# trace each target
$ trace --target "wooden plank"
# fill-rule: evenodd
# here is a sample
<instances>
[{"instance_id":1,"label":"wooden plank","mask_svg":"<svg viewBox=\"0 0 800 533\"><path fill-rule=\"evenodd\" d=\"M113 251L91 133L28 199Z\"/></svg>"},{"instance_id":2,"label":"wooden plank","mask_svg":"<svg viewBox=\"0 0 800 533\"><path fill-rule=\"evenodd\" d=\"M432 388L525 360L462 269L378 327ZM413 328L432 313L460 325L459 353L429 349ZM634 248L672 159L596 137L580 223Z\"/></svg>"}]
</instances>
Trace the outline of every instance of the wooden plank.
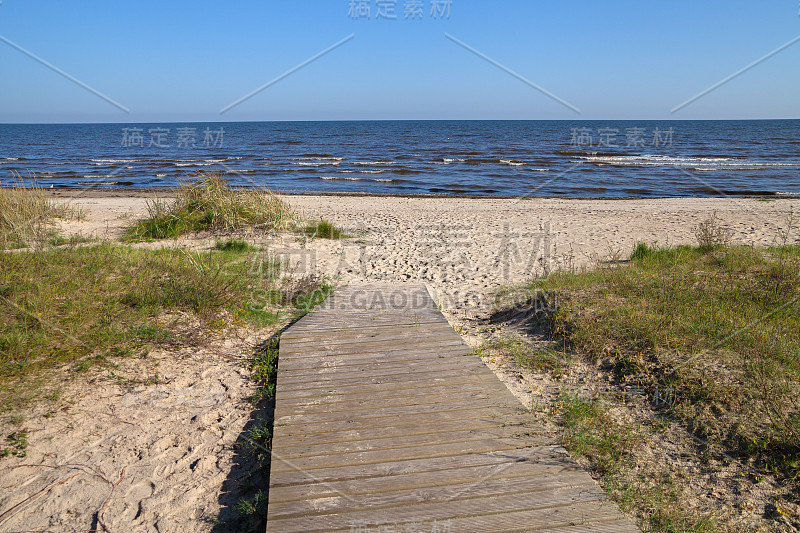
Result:
<instances>
[{"instance_id":1,"label":"wooden plank","mask_svg":"<svg viewBox=\"0 0 800 533\"><path fill-rule=\"evenodd\" d=\"M420 327L416 329L420 330L413 333L387 333L383 335L368 334L360 337L354 336L348 338L319 340L317 342L297 343L292 342L291 347L287 349L287 355L291 356L295 352L302 352L306 355L323 355L327 353L345 350L378 350L384 347L389 349L399 347L407 349L423 347L434 341L457 343L460 339L454 337L448 333L442 332L424 333Z\"/></svg>"},{"instance_id":2,"label":"wooden plank","mask_svg":"<svg viewBox=\"0 0 800 533\"><path fill-rule=\"evenodd\" d=\"M481 516L486 522L488 528L473 531L498 531L495 521L511 513L523 511L532 511L565 525L579 521L589 521L594 513L600 512L604 494L600 488L592 484L575 487L556 488L540 493L535 493L526 498L516 494L507 494L476 499L460 498L446 502L421 502L414 505L390 507L378 506L372 509L355 509L349 512L328 512L323 505L316 513L288 518L271 517L279 531L288 533L306 531L330 531L352 527L361 523L391 524L442 521L455 521L461 518L464 524L473 524ZM622 518L621 512L612 505L608 518ZM456 528L459 532L468 529Z\"/></svg>"},{"instance_id":3,"label":"wooden plank","mask_svg":"<svg viewBox=\"0 0 800 533\"><path fill-rule=\"evenodd\" d=\"M292 403L286 402L281 405L280 416L284 415L322 413L328 414L339 413L346 414L348 418L352 418L354 412L368 409L377 411L391 407L430 406L438 406L443 404L452 403L459 405L477 400L496 398L496 391L481 389L468 392L449 393L445 390L438 390L438 394L433 393L408 396L380 397L365 398L359 401L330 403L324 401L308 401L301 403Z\"/></svg>"},{"instance_id":4,"label":"wooden plank","mask_svg":"<svg viewBox=\"0 0 800 533\"><path fill-rule=\"evenodd\" d=\"M300 405L282 404L280 409L276 408L275 419L300 416L325 415L322 421L329 421L359 418L371 418L381 416L394 416L410 412L423 413L434 411L482 408L484 405L518 407L510 401L503 403L498 403L497 395L491 391L480 390L469 393L415 396L407 398L395 398L385 399L379 397L349 404L340 403L333 406L323 403Z\"/></svg>"},{"instance_id":5,"label":"wooden plank","mask_svg":"<svg viewBox=\"0 0 800 533\"><path fill-rule=\"evenodd\" d=\"M270 472L270 487L282 487L311 482L320 483L330 483L351 480L371 479L377 477L438 472L474 466L491 466L501 468L513 467L523 464L535 464L554 459L563 460L567 455L563 448L556 446L541 446L525 449L503 450L482 454L467 454L460 456L392 461L367 465L353 465L348 467L317 469L312 473L297 469L291 469L281 472Z\"/></svg>"},{"instance_id":6,"label":"wooden plank","mask_svg":"<svg viewBox=\"0 0 800 533\"><path fill-rule=\"evenodd\" d=\"M278 371L267 531L378 531L379 527L420 531L547 531L553 533L638 531L605 496L588 475L533 422L529 414L452 329L422 285L370 284L338 290L327 302L289 328L281 337Z\"/></svg>"},{"instance_id":7,"label":"wooden plank","mask_svg":"<svg viewBox=\"0 0 800 533\"><path fill-rule=\"evenodd\" d=\"M327 422L323 424L293 424L289 423L275 424L275 435L284 434L295 436L304 435L325 435L329 433L347 431L387 431L394 428L403 431L414 432L417 426L424 427L435 424L456 423L471 424L476 421L496 423L499 418L506 420L508 424L520 424L530 419L527 413L517 412L513 414L490 412L478 409L469 409L465 410L453 411L445 413L429 413L417 416L418 422L410 421L404 418L393 424L392 417L373 418L368 420L347 419Z\"/></svg>"},{"instance_id":8,"label":"wooden plank","mask_svg":"<svg viewBox=\"0 0 800 533\"><path fill-rule=\"evenodd\" d=\"M583 475L583 471L576 467L565 466L559 457L527 463L506 463L486 465L475 465L453 468L443 471L416 472L408 474L389 475L351 480L327 482L317 482L311 481L284 486L273 501L279 502L334 497L344 494L351 495L364 495L384 493L397 493L413 489L424 489L439 488L471 483L478 486L485 482L500 480L509 481L518 478L535 476L544 480L565 475L565 480L572 479L572 475Z\"/></svg>"},{"instance_id":9,"label":"wooden plank","mask_svg":"<svg viewBox=\"0 0 800 533\"><path fill-rule=\"evenodd\" d=\"M528 426L524 423L524 419L520 417L519 422L514 424L500 424L496 421L484 419L455 420L447 422L438 422L408 426L373 427L356 430L346 430L322 433L293 433L291 426L284 426L286 430L273 437L273 442L278 441L282 446L287 447L345 443L353 443L361 440L388 439L399 437L418 436L445 434L455 431L465 431L488 430L500 427L506 427L519 432L528 432Z\"/></svg>"},{"instance_id":10,"label":"wooden plank","mask_svg":"<svg viewBox=\"0 0 800 533\"><path fill-rule=\"evenodd\" d=\"M307 417L293 416L282 417L275 421L274 428L291 425L291 434L315 434L348 429L380 428L385 427L404 427L436 422L445 422L459 420L496 420L500 417L512 420L521 420L526 413L521 409L514 409L490 408L482 406L480 407L466 407L444 411L430 410L424 413L416 413L413 420L408 416L399 416L395 414L384 414L367 418L345 417L329 420L323 415L316 415ZM405 413L413 413L414 409L408 409Z\"/></svg>"},{"instance_id":11,"label":"wooden plank","mask_svg":"<svg viewBox=\"0 0 800 533\"><path fill-rule=\"evenodd\" d=\"M425 389L407 390L403 388L386 390L381 390L380 396L376 396L374 392L367 391L363 392L353 392L351 397L341 392L335 393L325 392L298 398L284 398L281 403L281 408L288 408L294 406L301 408L311 405L319 405L323 404L333 411L345 410L352 405L360 405L364 402L370 401L401 402L411 404L421 398L426 398L435 400L443 395L450 398L458 398L466 401L474 393L494 393L501 392L502 384L479 382L461 384L455 391L452 385L444 383Z\"/></svg>"},{"instance_id":12,"label":"wooden plank","mask_svg":"<svg viewBox=\"0 0 800 533\"><path fill-rule=\"evenodd\" d=\"M448 345L443 345L423 348L418 350L410 351L404 348L389 350L366 350L361 353L347 353L318 355L306 357L288 357L282 361L281 371L304 372L313 372L318 367L336 366L343 367L347 366L356 367L378 363L389 363L401 365L408 361L451 358L471 357L475 354L472 350L459 345Z\"/></svg>"},{"instance_id":13,"label":"wooden plank","mask_svg":"<svg viewBox=\"0 0 800 533\"><path fill-rule=\"evenodd\" d=\"M483 372L452 376L428 382L424 377L420 380L386 381L380 381L370 384L357 383L348 385L342 385L335 383L312 390L307 390L302 388L286 389L276 389L276 401L293 398L316 397L321 394L342 394L355 393L360 391L364 393L373 393L379 389L381 393L396 390L425 390L426 384L430 383L431 386L438 386L449 383L454 388L460 385L485 383L497 383L497 379L494 375L488 376Z\"/></svg>"},{"instance_id":14,"label":"wooden plank","mask_svg":"<svg viewBox=\"0 0 800 533\"><path fill-rule=\"evenodd\" d=\"M492 439L406 447L387 450L383 449L366 451L355 450L348 453L292 458L282 456L278 464L273 463L271 468L278 472L300 468L305 471L311 471L315 469L357 465L363 465L423 458L451 457L461 455L485 453L500 451L507 451L526 448L528 444L521 439L510 438L506 439Z\"/></svg>"},{"instance_id":15,"label":"wooden plank","mask_svg":"<svg viewBox=\"0 0 800 533\"><path fill-rule=\"evenodd\" d=\"M329 533L343 533L357 531L360 526L361 531L377 532L379 527L391 531L446 531L462 533L531 533L568 531L570 533L632 533L641 531L630 521L622 517L617 507L606 502L589 502L562 507L477 515L470 515L469 510L465 511L464 515L453 518L428 520L416 519L409 522L389 522L367 521L363 524L351 524L349 528L318 530L306 530L310 533L325 531ZM478 502L474 507L480 507Z\"/></svg>"},{"instance_id":16,"label":"wooden plank","mask_svg":"<svg viewBox=\"0 0 800 533\"><path fill-rule=\"evenodd\" d=\"M307 380L293 383L288 381L287 372L282 375L279 369L277 380L277 385L292 390L298 388L303 388L307 386L314 389L323 389L334 384L338 386L357 385L363 384L367 385L371 384L380 385L388 383L407 383L410 387L412 383L425 382L429 379L445 380L449 378L470 374L479 375L484 374L483 370L479 367L465 368L445 369L438 372L432 372L428 371L419 373L395 374L391 376L385 376L368 378L357 377L338 380L333 380L331 384L323 381ZM282 381L285 376L287 378Z\"/></svg>"},{"instance_id":17,"label":"wooden plank","mask_svg":"<svg viewBox=\"0 0 800 533\"><path fill-rule=\"evenodd\" d=\"M412 370L417 371L424 370L437 372L437 371L463 368L470 363L460 360L464 356L454 357L442 357L434 356L427 359L410 359L398 362L388 361L375 361L357 365L329 365L321 364L315 368L307 368L290 372L283 371L283 383L290 383L300 381L313 381L318 382L322 379L337 379L353 376L387 376L408 374ZM477 364L473 364L474 368L479 368Z\"/></svg>"},{"instance_id":18,"label":"wooden plank","mask_svg":"<svg viewBox=\"0 0 800 533\"><path fill-rule=\"evenodd\" d=\"M475 481L466 479L461 483L429 487L360 494L345 493L322 496L307 495L304 499L286 502L273 502L272 517L277 519L313 514L323 507L327 513L348 513L383 508L414 506L419 504L446 503L455 499L482 498L523 494L527 497L540 493L545 493L558 489L579 488L595 491L599 490L591 480L587 480L583 472L561 472L548 476L538 472L528 476Z\"/></svg>"},{"instance_id":19,"label":"wooden plank","mask_svg":"<svg viewBox=\"0 0 800 533\"><path fill-rule=\"evenodd\" d=\"M351 453L355 447L361 452L368 451L385 450L406 447L440 445L445 444L502 439L518 438L520 433L517 426L505 427L501 427L473 429L469 430L387 437L375 436L371 438L360 436L354 439L337 443L329 443L306 445L301 445L288 439L280 439L277 444L287 451L283 455L283 459Z\"/></svg>"},{"instance_id":20,"label":"wooden plank","mask_svg":"<svg viewBox=\"0 0 800 533\"><path fill-rule=\"evenodd\" d=\"M465 376L464 379L432 382L426 387L407 386L408 381L394 383L390 382L381 384L380 391L380 397L388 400L394 398L400 399L444 393L450 393L457 396L475 391L493 391L498 394L507 390L504 385L497 380L480 379L482 376ZM281 397L281 401L287 404L294 404L303 405L308 403L323 402L330 404L345 402L346 403L355 403L367 399L375 399L375 389L365 389L361 391L357 388L336 387L335 383L330 387L326 387L304 394L286 394Z\"/></svg>"},{"instance_id":21,"label":"wooden plank","mask_svg":"<svg viewBox=\"0 0 800 533\"><path fill-rule=\"evenodd\" d=\"M382 382L369 384L354 384L343 386L333 383L326 387L317 388L313 390L308 390L301 388L294 388L290 390L277 390L276 395L276 401L281 401L324 397L328 396L337 397L351 393L360 395L393 394L405 390L412 391L416 393L423 393L426 389L421 387L427 383L423 380L411 380ZM453 376L448 379L439 379L430 385L436 387L448 385L454 388L461 386L472 385L476 386L483 385L489 386L494 384L492 380L481 374L473 374L461 376Z\"/></svg>"}]
</instances>

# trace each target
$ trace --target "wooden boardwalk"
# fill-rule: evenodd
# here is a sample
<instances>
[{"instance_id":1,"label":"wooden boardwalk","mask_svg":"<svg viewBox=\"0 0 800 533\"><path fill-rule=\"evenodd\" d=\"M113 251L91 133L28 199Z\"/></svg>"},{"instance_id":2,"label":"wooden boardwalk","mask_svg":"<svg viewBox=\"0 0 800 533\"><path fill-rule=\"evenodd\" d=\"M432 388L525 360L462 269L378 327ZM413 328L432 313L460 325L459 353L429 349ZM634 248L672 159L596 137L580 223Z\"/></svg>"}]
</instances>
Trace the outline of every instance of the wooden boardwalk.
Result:
<instances>
[{"instance_id":1,"label":"wooden boardwalk","mask_svg":"<svg viewBox=\"0 0 800 533\"><path fill-rule=\"evenodd\" d=\"M336 531L357 533L545 531L555 533L592 532L605 533L638 531L562 448L542 441L526 410L451 328L423 285L363 285L338 290L325 304L285 331L281 338L270 483L267 531L276 533Z\"/></svg>"}]
</instances>

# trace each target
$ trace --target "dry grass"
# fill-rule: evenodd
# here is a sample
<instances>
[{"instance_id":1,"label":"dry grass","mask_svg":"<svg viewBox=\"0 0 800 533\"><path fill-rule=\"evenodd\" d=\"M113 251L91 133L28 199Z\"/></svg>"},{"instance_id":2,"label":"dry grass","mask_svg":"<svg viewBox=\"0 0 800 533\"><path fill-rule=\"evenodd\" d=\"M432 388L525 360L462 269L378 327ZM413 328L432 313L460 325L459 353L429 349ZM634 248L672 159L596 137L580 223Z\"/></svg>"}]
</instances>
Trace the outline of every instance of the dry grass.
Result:
<instances>
[{"instance_id":1,"label":"dry grass","mask_svg":"<svg viewBox=\"0 0 800 533\"><path fill-rule=\"evenodd\" d=\"M85 216L83 212L72 206L50 200L44 190L36 186L25 188L19 182L9 187L0 187L0 249L9 249L31 247L42 247L53 244L57 244L58 236L54 219L79 219Z\"/></svg>"}]
</instances>

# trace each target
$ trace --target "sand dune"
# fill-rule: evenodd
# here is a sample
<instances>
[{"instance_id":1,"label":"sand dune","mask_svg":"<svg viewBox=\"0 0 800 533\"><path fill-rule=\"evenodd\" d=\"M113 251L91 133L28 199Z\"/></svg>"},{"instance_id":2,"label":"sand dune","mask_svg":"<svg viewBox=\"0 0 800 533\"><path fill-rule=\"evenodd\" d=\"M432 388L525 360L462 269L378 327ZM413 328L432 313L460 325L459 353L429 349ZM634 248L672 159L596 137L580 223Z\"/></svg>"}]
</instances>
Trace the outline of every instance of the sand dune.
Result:
<instances>
[{"instance_id":1,"label":"sand dune","mask_svg":"<svg viewBox=\"0 0 800 533\"><path fill-rule=\"evenodd\" d=\"M455 325L490 309L493 290L555 269L589 266L599 258L626 258L637 241L665 244L695 243L693 227L715 213L722 225L731 229L736 244L774 245L789 228L790 214L800 212L800 200L759 201L754 199L664 199L652 200L466 199L335 196L290 196L288 202L310 219L322 217L343 228L350 237L334 241L290 236L248 236L254 242L291 263L295 275L324 274L340 284L364 281L423 281ZM98 381L89 388L69 391L76 399L69 409L51 419L30 417L28 457L0 461L0 513L0 528L6 531L88 529L116 531L209 531L237 472L234 442L251 416L246 398L253 390L237 354L247 353L248 343L211 350L193 349L153 356L151 372L160 375L158 384L124 390L112 382ZM63 231L101 238L118 238L130 222L144 212L146 197L121 193L90 196L79 191L64 199L87 209L87 220L66 224ZM213 246L213 235L146 246L185 245L201 249Z\"/></svg>"}]
</instances>

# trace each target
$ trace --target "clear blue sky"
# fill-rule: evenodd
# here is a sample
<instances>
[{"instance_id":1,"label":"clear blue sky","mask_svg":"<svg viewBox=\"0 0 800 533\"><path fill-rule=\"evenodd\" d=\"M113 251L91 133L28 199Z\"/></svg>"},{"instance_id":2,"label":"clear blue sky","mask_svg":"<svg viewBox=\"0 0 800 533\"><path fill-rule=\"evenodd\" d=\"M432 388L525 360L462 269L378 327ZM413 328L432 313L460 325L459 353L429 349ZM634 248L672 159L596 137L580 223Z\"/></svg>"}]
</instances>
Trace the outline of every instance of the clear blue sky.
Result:
<instances>
[{"instance_id":1,"label":"clear blue sky","mask_svg":"<svg viewBox=\"0 0 800 533\"><path fill-rule=\"evenodd\" d=\"M669 110L800 35L799 0L548 1L540 0L451 0L449 19L431 17L431 0L423 0L423 20L403 18L407 0L394 1L397 20L376 20L379 0L370 0L371 19L351 19L348 0L269 0L232 2L195 0L190 2L82 0L78 1L1 0L0 35L55 66L129 109L129 115L1 41L0 122L130 122L283 120L392 119L632 119L800 118L800 41L673 114ZM222 115L219 110L350 35L355 38ZM579 115L445 37L446 32L579 109Z\"/></svg>"}]
</instances>

